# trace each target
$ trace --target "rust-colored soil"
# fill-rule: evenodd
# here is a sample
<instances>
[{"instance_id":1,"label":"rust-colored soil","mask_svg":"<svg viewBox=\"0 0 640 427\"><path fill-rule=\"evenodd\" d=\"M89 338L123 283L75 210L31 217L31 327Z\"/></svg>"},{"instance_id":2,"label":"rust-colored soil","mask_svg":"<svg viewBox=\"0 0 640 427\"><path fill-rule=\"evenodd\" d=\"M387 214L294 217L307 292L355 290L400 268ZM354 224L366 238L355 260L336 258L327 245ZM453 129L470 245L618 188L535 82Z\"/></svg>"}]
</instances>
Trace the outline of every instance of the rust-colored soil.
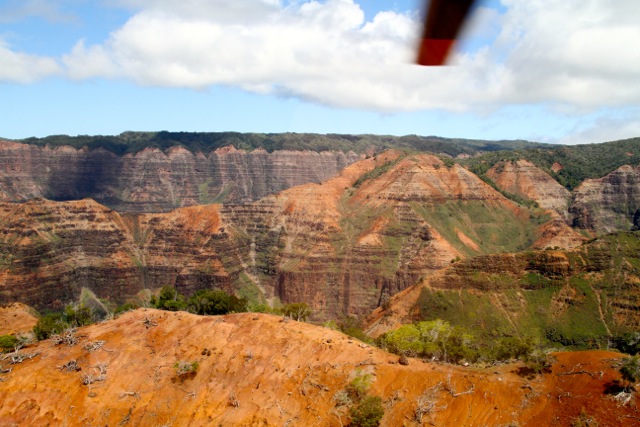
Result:
<instances>
[{"instance_id":1,"label":"rust-colored soil","mask_svg":"<svg viewBox=\"0 0 640 427\"><path fill-rule=\"evenodd\" d=\"M381 396L386 411L381 426L483 426L516 425L524 426L569 425L583 408L602 425L638 425L639 419L635 406L620 406L605 392L606 384L619 377L611 366L623 356L607 352L561 353L551 373L532 379L517 375L518 365L505 365L482 370L441 364L426 363L413 358L407 367L397 363L397 357L331 330L274 316L250 313L212 317L201 317L182 312L175 313L152 310L136 310L114 320L80 329L75 333L79 340L75 346L55 345L49 341L23 349L23 353L38 355L19 364L9 365L8 358L1 362L3 368L14 368L10 373L0 374L0 426L284 426L337 426L349 424L345 407L337 407L334 398L357 375L371 374L370 394ZM434 407L417 423L415 413L420 396L430 396ZM174 366L181 361L198 362L197 372L180 376ZM73 361L80 367L80 371L65 369Z\"/></svg>"},{"instance_id":2,"label":"rust-colored soil","mask_svg":"<svg viewBox=\"0 0 640 427\"><path fill-rule=\"evenodd\" d=\"M37 318L33 310L29 307L20 303L15 303L2 307L0 305L0 335L25 333L31 331L37 322Z\"/></svg>"}]
</instances>

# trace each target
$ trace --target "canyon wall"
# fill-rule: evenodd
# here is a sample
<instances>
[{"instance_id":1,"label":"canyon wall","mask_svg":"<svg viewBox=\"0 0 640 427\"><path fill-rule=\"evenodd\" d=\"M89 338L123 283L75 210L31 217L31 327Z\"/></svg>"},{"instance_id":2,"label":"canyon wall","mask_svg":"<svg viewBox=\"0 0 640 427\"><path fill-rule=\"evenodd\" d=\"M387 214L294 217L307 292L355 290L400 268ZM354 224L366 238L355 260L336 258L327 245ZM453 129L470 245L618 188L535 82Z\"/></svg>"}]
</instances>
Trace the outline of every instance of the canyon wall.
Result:
<instances>
[{"instance_id":1,"label":"canyon wall","mask_svg":"<svg viewBox=\"0 0 640 427\"><path fill-rule=\"evenodd\" d=\"M188 295L202 288L222 288L257 301L307 302L321 319L346 314L364 315L394 295L456 259L504 250L512 251L530 246L541 232L528 211L515 204L458 164L448 168L438 156L410 155L389 151L346 167L339 175L322 183L297 186L249 204L206 205L180 208L167 213L120 213L90 200L59 202L37 199L24 203L0 203L1 236L0 303L20 301L38 308L57 308L77 298L82 287L92 290L98 297L120 303L142 291L169 285Z\"/></svg>"},{"instance_id":2,"label":"canyon wall","mask_svg":"<svg viewBox=\"0 0 640 427\"><path fill-rule=\"evenodd\" d=\"M541 208L546 209L555 220L553 227L563 229L564 238L544 239L538 247L558 245L565 248L567 239L580 239L577 230L582 230L593 235L636 229L640 228L640 167L625 165L600 178L586 179L570 193L548 174L527 160L520 160L513 162L499 162L487 172L487 176L503 191L516 195L524 199L536 202Z\"/></svg>"},{"instance_id":3,"label":"canyon wall","mask_svg":"<svg viewBox=\"0 0 640 427\"><path fill-rule=\"evenodd\" d=\"M157 148L147 148L134 154L118 155L101 148L90 150L86 148L77 149L66 146L51 148L0 140L0 201L24 201L39 197L60 201L90 198L121 212L166 212L179 207L220 202L235 203L247 203L300 184L323 181L335 175L345 167L364 157L353 152L331 151L276 151L269 153L261 148L251 151L237 150L230 146L218 149L209 153L193 152L178 146L163 151Z\"/></svg>"}]
</instances>

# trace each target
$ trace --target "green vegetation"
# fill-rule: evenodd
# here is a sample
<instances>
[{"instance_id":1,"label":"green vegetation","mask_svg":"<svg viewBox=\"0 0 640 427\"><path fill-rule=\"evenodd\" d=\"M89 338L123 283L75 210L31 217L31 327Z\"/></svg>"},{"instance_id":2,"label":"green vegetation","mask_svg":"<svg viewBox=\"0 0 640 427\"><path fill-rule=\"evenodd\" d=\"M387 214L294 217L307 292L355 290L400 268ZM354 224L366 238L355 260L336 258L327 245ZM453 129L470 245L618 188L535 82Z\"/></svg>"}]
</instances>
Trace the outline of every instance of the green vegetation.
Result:
<instances>
[{"instance_id":1,"label":"green vegetation","mask_svg":"<svg viewBox=\"0 0 640 427\"><path fill-rule=\"evenodd\" d=\"M353 185L353 187L357 188L367 181L373 180L381 176L388 171L406 156L402 155L394 160L388 161L381 165L376 167L375 168L359 177Z\"/></svg>"},{"instance_id":2,"label":"green vegetation","mask_svg":"<svg viewBox=\"0 0 640 427\"><path fill-rule=\"evenodd\" d=\"M633 356L626 359L625 360L619 370L621 374L623 379L626 383L626 389L633 389L638 381L640 381L640 356Z\"/></svg>"},{"instance_id":3,"label":"green vegetation","mask_svg":"<svg viewBox=\"0 0 640 427\"><path fill-rule=\"evenodd\" d=\"M373 374L357 368L353 373L354 377L344 390L338 391L333 398L338 409L336 413L338 415L343 411L348 410L351 420L350 426L369 427L377 427L384 415L384 411L381 398L377 396L372 396L367 394L370 387L374 379Z\"/></svg>"},{"instance_id":4,"label":"green vegetation","mask_svg":"<svg viewBox=\"0 0 640 427\"><path fill-rule=\"evenodd\" d=\"M198 315L218 315L250 311L283 315L299 321L306 321L312 313L310 309L306 303L291 303L278 307L273 308L264 303L251 304L244 298L239 298L224 291L215 289L201 289L188 298L179 293L174 287L164 286L157 296L152 296L150 302L154 308L171 311L185 310Z\"/></svg>"},{"instance_id":5,"label":"green vegetation","mask_svg":"<svg viewBox=\"0 0 640 427\"><path fill-rule=\"evenodd\" d=\"M487 202L470 200L471 201L448 201L429 206L416 202L409 203L413 210L421 216L460 252L469 256L476 256L482 254L505 252L515 252L528 249L537 237L537 221L533 218L518 218L508 207ZM469 247L462 239L460 232L476 243L477 247Z\"/></svg>"},{"instance_id":6,"label":"green vegetation","mask_svg":"<svg viewBox=\"0 0 640 427\"><path fill-rule=\"evenodd\" d=\"M545 346L566 347L576 349L605 348L614 347L631 355L640 351L640 335L633 322L627 319L626 311L637 306L636 290L640 281L640 234L636 232L624 232L600 237L570 252L556 253L550 251L524 252L513 255L489 255L456 262L441 281L422 289L413 309L414 321L430 321L441 319L484 340L505 337L531 338Z\"/></svg>"},{"instance_id":7,"label":"green vegetation","mask_svg":"<svg viewBox=\"0 0 640 427\"><path fill-rule=\"evenodd\" d=\"M281 310L282 314L298 321L306 321L311 314L311 310L306 303L291 303L284 306Z\"/></svg>"},{"instance_id":8,"label":"green vegetation","mask_svg":"<svg viewBox=\"0 0 640 427\"><path fill-rule=\"evenodd\" d=\"M59 334L68 329L87 325L92 323L97 320L92 309L81 305L75 306L67 305L62 312L47 313L39 318L37 323L33 329L36 339L41 340L47 339L55 334Z\"/></svg>"},{"instance_id":9,"label":"green vegetation","mask_svg":"<svg viewBox=\"0 0 640 427\"><path fill-rule=\"evenodd\" d=\"M18 338L13 335L1 335L0 338L0 350L5 351L9 351L14 349L20 342Z\"/></svg>"},{"instance_id":10,"label":"green vegetation","mask_svg":"<svg viewBox=\"0 0 640 427\"><path fill-rule=\"evenodd\" d=\"M640 332L637 331L625 333L613 339L614 345L619 351L632 355L637 355L640 351Z\"/></svg>"},{"instance_id":11,"label":"green vegetation","mask_svg":"<svg viewBox=\"0 0 640 427\"><path fill-rule=\"evenodd\" d=\"M171 311L176 311L185 310L187 306L183 295L182 295L174 288L169 286L165 286L161 288L158 296L152 296L150 302L153 307L164 310Z\"/></svg>"},{"instance_id":12,"label":"green vegetation","mask_svg":"<svg viewBox=\"0 0 640 427\"><path fill-rule=\"evenodd\" d=\"M462 328L452 326L447 322L439 319L413 324L405 325L380 337L377 342L382 347L396 354L440 360L452 363L470 362L469 363L517 360L530 361L533 368L544 364L543 353L536 353L538 346L533 338L522 338L510 336L494 337L475 336Z\"/></svg>"},{"instance_id":13,"label":"green vegetation","mask_svg":"<svg viewBox=\"0 0 640 427\"><path fill-rule=\"evenodd\" d=\"M384 415L384 407L383 409L381 398L377 396L365 396L356 406L350 407L351 425L355 427L375 427L379 426L381 420Z\"/></svg>"},{"instance_id":14,"label":"green vegetation","mask_svg":"<svg viewBox=\"0 0 640 427\"><path fill-rule=\"evenodd\" d=\"M365 396L369 389L373 381L373 375L360 369L356 369L353 380L349 384L345 390L348 396L353 400L357 400L361 399Z\"/></svg>"},{"instance_id":15,"label":"green vegetation","mask_svg":"<svg viewBox=\"0 0 640 427\"><path fill-rule=\"evenodd\" d=\"M189 312L201 315L218 315L233 312L242 312L247 311L247 304L246 300L238 298L234 295L230 295L221 290L200 290L190 297L186 305Z\"/></svg>"},{"instance_id":16,"label":"green vegetation","mask_svg":"<svg viewBox=\"0 0 640 427\"><path fill-rule=\"evenodd\" d=\"M290 133L272 134L227 132L194 133L190 132L161 132L125 132L116 136L96 136L82 135L78 136L56 135L40 138L30 138L19 141L28 144L53 147L64 146L93 149L101 148L117 154L135 153L147 148L155 148L165 151L172 147L179 146L191 151L208 153L222 147L232 145L238 149L251 150L262 148L269 152L276 150L284 150L337 151L363 153L373 150L381 151L392 148L427 152L442 153L455 157L460 154L472 155L486 151L521 149L532 147L553 147L543 144L519 140L513 141L492 141L457 139L449 139L432 136L425 137L413 135L400 137L390 136Z\"/></svg>"},{"instance_id":17,"label":"green vegetation","mask_svg":"<svg viewBox=\"0 0 640 427\"><path fill-rule=\"evenodd\" d=\"M174 366L175 371L176 369L176 374L180 377L185 377L194 376L197 372L200 364L196 361L178 361Z\"/></svg>"},{"instance_id":18,"label":"green vegetation","mask_svg":"<svg viewBox=\"0 0 640 427\"><path fill-rule=\"evenodd\" d=\"M526 159L548 173L569 190L573 189L585 179L602 177L623 165L640 165L640 137L625 140L596 144L589 144L569 146L560 146L545 148L532 148L509 151L496 151L462 161L472 172L479 176L483 177L489 169L499 162L510 161L516 161L520 159ZM562 168L555 173L552 167L556 163Z\"/></svg>"}]
</instances>

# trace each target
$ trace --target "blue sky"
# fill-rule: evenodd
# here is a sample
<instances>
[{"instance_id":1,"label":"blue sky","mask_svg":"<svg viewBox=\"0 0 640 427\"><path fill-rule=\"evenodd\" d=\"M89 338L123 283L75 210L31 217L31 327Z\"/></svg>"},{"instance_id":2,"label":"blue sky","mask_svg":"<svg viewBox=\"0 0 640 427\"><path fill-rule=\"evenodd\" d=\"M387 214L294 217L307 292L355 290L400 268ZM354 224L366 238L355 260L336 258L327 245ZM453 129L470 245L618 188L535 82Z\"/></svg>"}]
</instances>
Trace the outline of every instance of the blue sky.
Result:
<instances>
[{"instance_id":1,"label":"blue sky","mask_svg":"<svg viewBox=\"0 0 640 427\"><path fill-rule=\"evenodd\" d=\"M539 0L480 0L450 67L420 67L411 63L419 30L418 0L234 0L0 0L0 137L17 139L55 134L118 134L126 130L219 131L413 134L486 139L523 139L567 144L597 142L640 136L640 12L636 2L625 0Z\"/></svg>"}]
</instances>

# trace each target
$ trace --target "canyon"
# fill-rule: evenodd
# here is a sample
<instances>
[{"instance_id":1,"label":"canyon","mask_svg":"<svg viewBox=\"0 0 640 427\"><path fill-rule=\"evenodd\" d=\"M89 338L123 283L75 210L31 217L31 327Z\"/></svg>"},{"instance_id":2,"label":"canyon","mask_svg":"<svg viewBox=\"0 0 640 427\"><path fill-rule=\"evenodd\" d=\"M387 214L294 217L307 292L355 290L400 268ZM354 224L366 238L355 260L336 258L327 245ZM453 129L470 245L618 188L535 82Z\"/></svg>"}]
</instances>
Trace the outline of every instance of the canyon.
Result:
<instances>
[{"instance_id":1,"label":"canyon","mask_svg":"<svg viewBox=\"0 0 640 427\"><path fill-rule=\"evenodd\" d=\"M438 139L353 137L208 135L220 145L230 136L237 144L195 149L186 143L193 135L135 133L85 146L64 146L68 138L48 138L46 144L0 140L0 333L28 337L40 313L63 310L68 304L88 304L108 317L100 322L0 353L0 425L23 426L68 425L226 425L249 426L304 425L343 426L353 422L354 384L363 384L367 395L381 398L381 426L570 425L588 420L602 426L631 425L640 419L636 404L630 404L619 369L628 356L608 350L619 338L640 328L640 169L633 143L620 142L626 157L601 157L607 168L597 172L574 166L569 150L541 147L482 153L482 142L467 141L453 147ZM521 361L495 363L484 359L469 367L395 355L333 329L337 322L361 321L367 337L379 337L406 324L436 319L449 323L460 335L495 344L509 339L592 350L579 352L552 351L544 357L551 363L539 372ZM148 304L150 295L167 285L186 295L214 287L247 299L252 307L302 302L310 306L314 325L258 312L205 316L143 308L108 316L120 303ZM390 147L388 141L427 146L438 154ZM290 149L308 140L326 143L319 151ZM136 150L120 142L143 140ZM149 147L145 138L163 136Z\"/></svg>"},{"instance_id":2,"label":"canyon","mask_svg":"<svg viewBox=\"0 0 640 427\"><path fill-rule=\"evenodd\" d=\"M5 156L2 193L7 201L0 203L0 269L0 305L18 301L40 309L58 309L77 299L83 288L114 304L136 299L163 286L172 286L188 296L199 289L215 287L245 297L253 303L304 302L310 305L317 320L346 315L365 316L398 293L457 261L495 253L554 248L571 249L602 233L631 230L637 217L640 168L623 165L604 177L586 180L571 192L559 184L550 174L526 159L498 161L480 177L461 164L433 154L412 154L399 150L368 154L329 152L240 151L232 147L219 148L208 156L177 147L166 150L146 149L119 157L101 148L42 147L14 142L4 142L0 154ZM92 194L115 194L113 179L139 189L114 202L121 210L89 199L58 201L41 198L45 182L54 183L62 190L85 180L80 176L93 170L88 159L104 157L133 167L130 172L108 167L97 168ZM204 187L224 192L220 186L203 186L194 171L238 171L241 164L245 171L227 178L236 184L226 196L235 202L204 204L195 189ZM55 174L64 175L64 165L85 164L85 173L70 167L69 178L51 181ZM179 190L181 203L194 205L163 211L174 205L165 198ZM198 166L197 159L210 162L214 160L228 162L221 168ZM256 190L252 180L279 183ZM290 188L250 201L280 186ZM294 179L320 181L296 185ZM306 174L296 174L296 168L308 168ZM320 172L334 177L321 179Z\"/></svg>"}]
</instances>

